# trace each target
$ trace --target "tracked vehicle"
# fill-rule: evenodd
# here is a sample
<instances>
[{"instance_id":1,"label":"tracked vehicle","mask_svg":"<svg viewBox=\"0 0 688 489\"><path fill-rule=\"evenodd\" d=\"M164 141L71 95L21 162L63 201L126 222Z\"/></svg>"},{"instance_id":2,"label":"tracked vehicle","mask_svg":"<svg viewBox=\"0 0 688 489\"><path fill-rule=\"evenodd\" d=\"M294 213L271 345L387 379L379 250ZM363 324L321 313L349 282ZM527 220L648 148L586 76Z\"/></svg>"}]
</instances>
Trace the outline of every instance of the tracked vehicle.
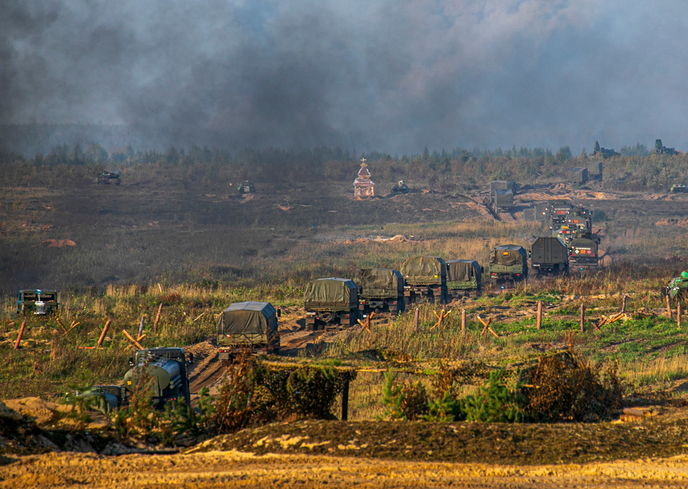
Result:
<instances>
[{"instance_id":1,"label":"tracked vehicle","mask_svg":"<svg viewBox=\"0 0 688 489\"><path fill-rule=\"evenodd\" d=\"M400 271L406 283L404 287L404 298L406 305L424 301L443 303L447 303L446 264L440 257L421 256L404 259L400 267Z\"/></svg>"}]
</instances>

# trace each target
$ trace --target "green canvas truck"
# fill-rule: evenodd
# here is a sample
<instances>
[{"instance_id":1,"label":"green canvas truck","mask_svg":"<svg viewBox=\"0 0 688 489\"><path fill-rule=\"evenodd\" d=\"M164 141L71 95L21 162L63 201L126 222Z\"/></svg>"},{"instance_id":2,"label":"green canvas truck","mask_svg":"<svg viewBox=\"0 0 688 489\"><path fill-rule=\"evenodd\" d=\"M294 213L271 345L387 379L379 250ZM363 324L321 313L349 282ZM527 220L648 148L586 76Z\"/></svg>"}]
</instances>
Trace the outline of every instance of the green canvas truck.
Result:
<instances>
[{"instance_id":1,"label":"green canvas truck","mask_svg":"<svg viewBox=\"0 0 688 489\"><path fill-rule=\"evenodd\" d=\"M568 250L564 242L560 239L556 237L538 237L531 247L531 267L539 274L556 274L562 272L567 272L569 264L568 259Z\"/></svg>"},{"instance_id":2,"label":"green canvas truck","mask_svg":"<svg viewBox=\"0 0 688 489\"><path fill-rule=\"evenodd\" d=\"M464 259L446 260L447 274L447 286L448 300L450 300L468 295L476 295L480 292L481 286L481 282L482 268L477 261Z\"/></svg>"},{"instance_id":3,"label":"green canvas truck","mask_svg":"<svg viewBox=\"0 0 688 489\"><path fill-rule=\"evenodd\" d=\"M219 359L225 363L229 363L239 353L246 350L257 351L278 355L280 351L280 337L278 323L280 312L267 302L247 301L232 304L220 314L216 322L217 336L217 344L219 351Z\"/></svg>"},{"instance_id":4,"label":"green canvas truck","mask_svg":"<svg viewBox=\"0 0 688 489\"><path fill-rule=\"evenodd\" d=\"M361 269L356 279L356 283L359 288L358 292L359 300L359 309L362 314L366 315L374 311L381 311L386 310L395 315L404 311L405 307L404 296L404 280L400 272L396 270L390 269L374 268L376 269Z\"/></svg>"},{"instance_id":5,"label":"green canvas truck","mask_svg":"<svg viewBox=\"0 0 688 489\"><path fill-rule=\"evenodd\" d=\"M528 270L526 249L519 245L509 245L500 245L491 251L489 259L489 272L491 281L495 282L510 281L519 281L527 278Z\"/></svg>"},{"instance_id":6,"label":"green canvas truck","mask_svg":"<svg viewBox=\"0 0 688 489\"><path fill-rule=\"evenodd\" d=\"M317 330L340 325L350 327L356 325L359 314L358 287L351 279L331 277L312 280L306 287L304 291L304 307L306 311L306 328Z\"/></svg>"},{"instance_id":7,"label":"green canvas truck","mask_svg":"<svg viewBox=\"0 0 688 489\"><path fill-rule=\"evenodd\" d=\"M406 283L404 287L404 299L406 305L425 300L432 302L443 303L447 302L446 267L445 263L440 257L422 256L408 258L403 261L399 269Z\"/></svg>"}]
</instances>

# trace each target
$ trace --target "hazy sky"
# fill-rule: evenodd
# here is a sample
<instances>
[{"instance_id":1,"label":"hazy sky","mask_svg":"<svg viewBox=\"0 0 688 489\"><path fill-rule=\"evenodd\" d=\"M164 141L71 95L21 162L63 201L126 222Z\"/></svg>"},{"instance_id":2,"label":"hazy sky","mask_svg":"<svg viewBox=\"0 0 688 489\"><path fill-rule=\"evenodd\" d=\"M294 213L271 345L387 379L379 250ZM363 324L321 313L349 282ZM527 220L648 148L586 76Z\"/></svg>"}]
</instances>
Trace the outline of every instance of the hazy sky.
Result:
<instances>
[{"instance_id":1,"label":"hazy sky","mask_svg":"<svg viewBox=\"0 0 688 489\"><path fill-rule=\"evenodd\" d=\"M361 151L374 149L396 153L458 147L571 146L575 153L599 140L604 148L643 143L649 146L660 136L666 145L688 150L685 118L688 113L688 1L594 0L377 1L281 0L99 0L1 0L0 5L0 122L97 122L135 124L159 128L169 134L171 142L189 141L231 148L247 146L307 147L336 144Z\"/></svg>"}]
</instances>

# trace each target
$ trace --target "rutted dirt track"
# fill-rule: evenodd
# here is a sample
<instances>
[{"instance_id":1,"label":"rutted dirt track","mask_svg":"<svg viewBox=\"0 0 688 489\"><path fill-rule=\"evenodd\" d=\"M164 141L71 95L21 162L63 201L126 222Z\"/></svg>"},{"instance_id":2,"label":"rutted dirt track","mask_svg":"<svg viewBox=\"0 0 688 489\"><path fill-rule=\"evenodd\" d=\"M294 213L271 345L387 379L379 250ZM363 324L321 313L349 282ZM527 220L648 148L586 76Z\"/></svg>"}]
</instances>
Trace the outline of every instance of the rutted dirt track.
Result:
<instances>
[{"instance_id":1,"label":"rutted dirt track","mask_svg":"<svg viewBox=\"0 0 688 489\"><path fill-rule=\"evenodd\" d=\"M104 457L90 454L56 453L24 457L13 463L0 467L0 487L33 487L37 488L60 487L115 487L119 488L142 487L152 488L187 487L201 488L270 487L358 487L377 488L400 487L519 488L569 488L574 487L597 488L676 488L688 486L688 455L668 458L579 465L540 466L496 466L484 464L461 464L390 461L321 456L277 455L256 456L246 453L227 451L160 456L140 455L126 455L118 457Z\"/></svg>"}]
</instances>

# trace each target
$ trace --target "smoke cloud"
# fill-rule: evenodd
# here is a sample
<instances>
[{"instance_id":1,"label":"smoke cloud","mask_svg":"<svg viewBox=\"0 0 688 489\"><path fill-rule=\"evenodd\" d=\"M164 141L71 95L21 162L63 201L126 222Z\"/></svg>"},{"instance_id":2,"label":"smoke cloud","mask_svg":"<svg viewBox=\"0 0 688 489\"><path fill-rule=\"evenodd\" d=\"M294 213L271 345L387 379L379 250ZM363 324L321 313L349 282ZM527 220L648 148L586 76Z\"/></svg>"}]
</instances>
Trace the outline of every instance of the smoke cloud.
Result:
<instances>
[{"instance_id":1,"label":"smoke cloud","mask_svg":"<svg viewBox=\"0 0 688 489\"><path fill-rule=\"evenodd\" d=\"M688 71L684 49L688 3L678 1L562 0L355 0L344 2L328 0L149 0L62 0L4 0L0 6L0 123L52 122L112 123L135 125L164 133L169 144L205 144L229 149L272 146L286 148L338 145L351 149L406 153L461 146L486 148L520 146L591 148L595 140L608 147L654 142L659 136L670 146L688 148L686 80Z\"/></svg>"}]
</instances>

